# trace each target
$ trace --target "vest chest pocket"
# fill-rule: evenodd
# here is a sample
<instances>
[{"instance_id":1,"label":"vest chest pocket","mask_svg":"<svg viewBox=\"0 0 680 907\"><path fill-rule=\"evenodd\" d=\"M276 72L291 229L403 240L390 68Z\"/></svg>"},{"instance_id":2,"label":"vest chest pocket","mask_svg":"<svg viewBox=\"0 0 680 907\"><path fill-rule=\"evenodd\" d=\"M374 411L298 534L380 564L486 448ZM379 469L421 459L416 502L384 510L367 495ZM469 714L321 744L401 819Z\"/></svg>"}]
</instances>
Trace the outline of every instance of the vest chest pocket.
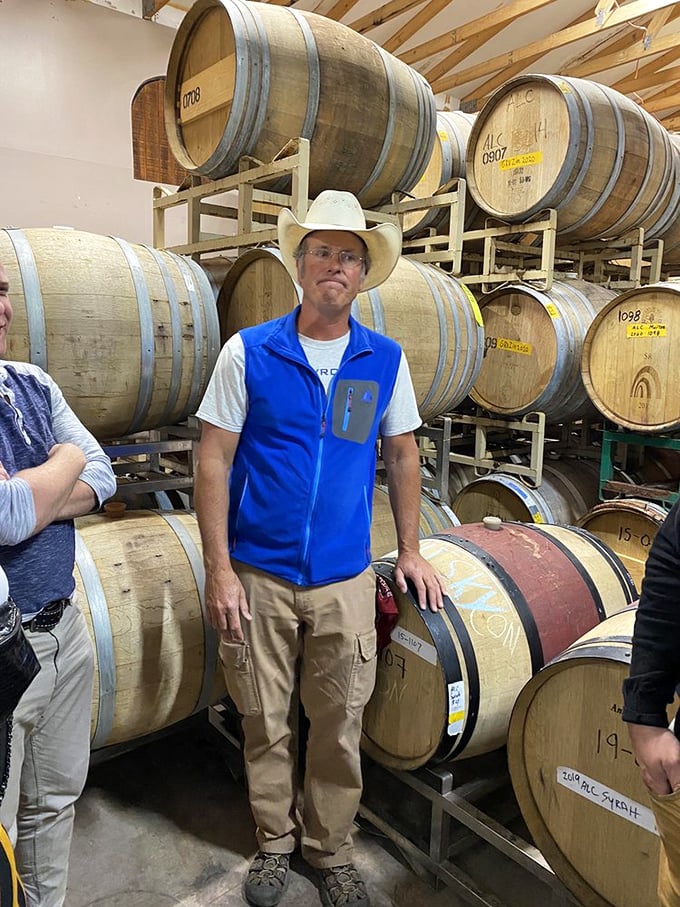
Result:
<instances>
[{"instance_id":1,"label":"vest chest pocket","mask_svg":"<svg viewBox=\"0 0 680 907\"><path fill-rule=\"evenodd\" d=\"M360 380L354 381L343 379L336 382L333 400L332 417L332 431L335 436L361 444L365 443L371 432L376 414L379 388L377 382L368 380Z\"/></svg>"}]
</instances>

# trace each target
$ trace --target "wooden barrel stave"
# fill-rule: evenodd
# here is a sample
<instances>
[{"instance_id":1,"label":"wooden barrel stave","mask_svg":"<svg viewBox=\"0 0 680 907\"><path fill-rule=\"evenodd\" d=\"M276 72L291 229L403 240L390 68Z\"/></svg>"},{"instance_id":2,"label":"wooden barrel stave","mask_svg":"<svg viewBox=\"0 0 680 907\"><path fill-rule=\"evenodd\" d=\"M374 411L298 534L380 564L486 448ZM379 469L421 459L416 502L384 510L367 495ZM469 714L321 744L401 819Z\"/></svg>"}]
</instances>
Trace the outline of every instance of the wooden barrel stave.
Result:
<instances>
[{"instance_id":1,"label":"wooden barrel stave","mask_svg":"<svg viewBox=\"0 0 680 907\"><path fill-rule=\"evenodd\" d=\"M457 494L452 505L457 516L463 524L479 522L486 516L496 516L502 519L523 522L572 525L597 503L599 487L599 466L591 461L565 459L543 464L543 482L538 486L531 486L522 481L520 477L500 471L476 479L464 486Z\"/></svg>"},{"instance_id":2,"label":"wooden barrel stave","mask_svg":"<svg viewBox=\"0 0 680 907\"><path fill-rule=\"evenodd\" d=\"M114 238L65 229L0 230L0 257L8 273L14 310L13 329L8 338L8 358L41 366L56 380L75 413L95 436L105 439L179 422L195 411L205 389L219 350L219 331L214 296L204 272L188 258Z\"/></svg>"},{"instance_id":3,"label":"wooden barrel stave","mask_svg":"<svg viewBox=\"0 0 680 907\"><path fill-rule=\"evenodd\" d=\"M446 608L438 614L422 611L410 596L393 587L400 614L390 645L380 653L376 688L364 714L362 746L373 759L389 767L411 770L431 760L467 758L503 746L512 707L524 684L544 663L609 614L627 607L635 596L632 581L614 555L586 531L564 527L506 523L497 532L480 525L464 525L421 541L421 552L445 578L447 590ZM375 561L375 568L391 583L392 556Z\"/></svg>"},{"instance_id":4,"label":"wooden barrel stave","mask_svg":"<svg viewBox=\"0 0 680 907\"><path fill-rule=\"evenodd\" d=\"M508 759L513 786L521 811L533 839L556 874L585 907L655 907L659 846L647 793L629 743L627 730L621 719L623 682L629 670L635 609L630 608L612 616L576 641L527 683L513 708L508 737Z\"/></svg>"},{"instance_id":5,"label":"wooden barrel stave","mask_svg":"<svg viewBox=\"0 0 680 907\"><path fill-rule=\"evenodd\" d=\"M521 415L537 411L544 412L547 420L555 422L572 421L592 413L593 406L586 392L580 370L582 346L589 327L599 311L616 296L614 291L583 281L555 282L549 292L526 284L501 287L482 297L479 302L485 326L485 350L483 362L470 394L475 403L489 411L501 415Z\"/></svg>"},{"instance_id":6,"label":"wooden barrel stave","mask_svg":"<svg viewBox=\"0 0 680 907\"><path fill-rule=\"evenodd\" d=\"M419 179L430 155L436 130L436 109L431 89L419 73L366 38L338 22L316 14L262 3L242 3L237 0L197 0L180 24L170 55L166 80L165 123L171 149L182 166L214 178L234 173L243 154L271 161L292 137L310 138L310 196L334 187L355 193L366 208L389 200L393 191L408 191Z\"/></svg>"},{"instance_id":7,"label":"wooden barrel stave","mask_svg":"<svg viewBox=\"0 0 680 907\"><path fill-rule=\"evenodd\" d=\"M646 561L651 545L668 512L663 506L649 501L633 499L618 499L598 504L578 519L578 524L602 540L618 556L630 574L639 593L644 574Z\"/></svg>"},{"instance_id":8,"label":"wooden barrel stave","mask_svg":"<svg viewBox=\"0 0 680 907\"><path fill-rule=\"evenodd\" d=\"M672 431L680 427L680 361L676 353L680 319L678 301L680 285L669 282L649 285L626 291L618 295L604 306L593 320L584 339L581 363L581 372L585 388L592 402L604 416L622 427L645 433Z\"/></svg>"},{"instance_id":9,"label":"wooden barrel stave","mask_svg":"<svg viewBox=\"0 0 680 907\"><path fill-rule=\"evenodd\" d=\"M99 514L77 519L76 591L95 645L95 676L92 717L92 749L97 749L137 738L169 726L218 700L226 691L217 653L217 639L202 608L204 579L198 528L195 516L187 512L128 511L121 520L112 521Z\"/></svg>"},{"instance_id":10,"label":"wooden barrel stave","mask_svg":"<svg viewBox=\"0 0 680 907\"><path fill-rule=\"evenodd\" d=\"M614 238L624 236L629 230L644 227L646 238L656 238L665 226L667 207L673 203L675 188L673 184L674 157L667 131L650 115L630 99L611 88L583 79L534 74L518 76L507 81L490 97L475 121L468 145L466 169L469 188L477 204L492 215L513 222L526 222L550 207L558 211L558 232L574 239Z\"/></svg>"}]
</instances>

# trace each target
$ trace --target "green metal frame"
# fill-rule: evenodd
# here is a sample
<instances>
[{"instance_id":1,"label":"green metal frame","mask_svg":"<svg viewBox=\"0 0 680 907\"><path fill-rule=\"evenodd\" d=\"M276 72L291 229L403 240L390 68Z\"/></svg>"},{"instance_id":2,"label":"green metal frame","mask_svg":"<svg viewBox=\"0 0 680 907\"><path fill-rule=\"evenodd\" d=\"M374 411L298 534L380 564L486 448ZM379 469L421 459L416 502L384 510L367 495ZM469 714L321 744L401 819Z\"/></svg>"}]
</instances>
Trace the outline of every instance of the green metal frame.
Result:
<instances>
[{"instance_id":1,"label":"green metal frame","mask_svg":"<svg viewBox=\"0 0 680 907\"><path fill-rule=\"evenodd\" d=\"M614 462L612 456L612 446L616 444L663 448L680 450L680 436L649 436L623 431L603 430L602 437L599 496L602 501L618 496L638 497L655 501L669 509L680 496L680 487L674 491L652 486L643 486L614 480Z\"/></svg>"}]
</instances>

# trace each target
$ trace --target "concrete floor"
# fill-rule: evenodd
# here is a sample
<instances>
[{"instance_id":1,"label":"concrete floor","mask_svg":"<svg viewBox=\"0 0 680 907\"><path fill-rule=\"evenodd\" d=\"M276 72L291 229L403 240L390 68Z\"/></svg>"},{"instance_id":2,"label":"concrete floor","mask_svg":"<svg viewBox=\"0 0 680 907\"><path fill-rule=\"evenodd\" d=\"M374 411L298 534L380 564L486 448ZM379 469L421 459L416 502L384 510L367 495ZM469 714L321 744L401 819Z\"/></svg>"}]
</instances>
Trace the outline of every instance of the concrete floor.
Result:
<instances>
[{"instance_id":1,"label":"concrete floor","mask_svg":"<svg viewBox=\"0 0 680 907\"><path fill-rule=\"evenodd\" d=\"M241 887L245 871L255 851L254 827L243 785L237 779L241 760L207 721L194 719L175 732L112 758L93 764L84 793L78 805L72 849L67 907L197 907L242 905ZM355 837L357 864L365 877L373 907L462 907L466 903L447 888L436 889L417 876L392 842L361 818ZM488 847L476 869L487 879L495 875L504 898L489 903L514 907L541 907L565 902L547 897L544 886L536 887L523 871L508 880L496 857L489 857ZM315 907L320 903L314 873L298 855L293 859L290 885L282 905L292 907Z\"/></svg>"}]
</instances>

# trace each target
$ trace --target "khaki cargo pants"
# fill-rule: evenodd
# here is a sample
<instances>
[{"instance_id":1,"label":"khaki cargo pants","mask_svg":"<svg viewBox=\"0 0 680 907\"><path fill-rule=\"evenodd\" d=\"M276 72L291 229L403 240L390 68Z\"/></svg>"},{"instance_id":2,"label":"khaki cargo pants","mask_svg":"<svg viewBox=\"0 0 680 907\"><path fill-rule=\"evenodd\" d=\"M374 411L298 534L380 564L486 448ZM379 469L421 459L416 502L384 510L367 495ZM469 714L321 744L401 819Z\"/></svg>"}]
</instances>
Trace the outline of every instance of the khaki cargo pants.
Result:
<instances>
[{"instance_id":1,"label":"khaki cargo pants","mask_svg":"<svg viewBox=\"0 0 680 907\"><path fill-rule=\"evenodd\" d=\"M657 825L662 841L659 863L658 894L660 907L680 907L680 790L664 796L650 794L651 802Z\"/></svg>"},{"instance_id":2,"label":"khaki cargo pants","mask_svg":"<svg viewBox=\"0 0 680 907\"><path fill-rule=\"evenodd\" d=\"M252 612L252 622L243 621L246 643L220 643L220 649L228 690L243 718L244 751L251 809L257 826L258 847L273 853L291 853L300 838L303 855L312 866L319 868L348 863L352 858L351 827L360 802L362 786L359 747L363 710L374 688L376 668L375 601L375 575L371 567L352 579L320 587L300 587L246 565L234 562ZM298 815L297 766L297 704L296 683L299 657L299 694L310 724L307 744L302 815Z\"/></svg>"}]
</instances>

